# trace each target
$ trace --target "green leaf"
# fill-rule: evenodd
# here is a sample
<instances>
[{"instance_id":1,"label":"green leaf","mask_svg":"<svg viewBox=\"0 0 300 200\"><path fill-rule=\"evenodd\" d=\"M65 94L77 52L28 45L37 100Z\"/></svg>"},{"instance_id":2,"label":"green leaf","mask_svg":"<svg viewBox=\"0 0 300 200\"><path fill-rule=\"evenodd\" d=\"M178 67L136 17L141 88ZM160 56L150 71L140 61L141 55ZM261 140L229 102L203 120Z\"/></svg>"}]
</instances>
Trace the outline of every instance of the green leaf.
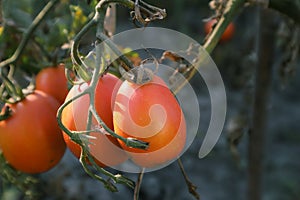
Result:
<instances>
[{"instance_id":1,"label":"green leaf","mask_svg":"<svg viewBox=\"0 0 300 200\"><path fill-rule=\"evenodd\" d=\"M33 19L31 15L32 10L31 9L31 0L16 1L6 0L4 1L3 2L3 13L4 19L6 22L6 24L18 27L21 30L23 30L29 26Z\"/></svg>"}]
</instances>

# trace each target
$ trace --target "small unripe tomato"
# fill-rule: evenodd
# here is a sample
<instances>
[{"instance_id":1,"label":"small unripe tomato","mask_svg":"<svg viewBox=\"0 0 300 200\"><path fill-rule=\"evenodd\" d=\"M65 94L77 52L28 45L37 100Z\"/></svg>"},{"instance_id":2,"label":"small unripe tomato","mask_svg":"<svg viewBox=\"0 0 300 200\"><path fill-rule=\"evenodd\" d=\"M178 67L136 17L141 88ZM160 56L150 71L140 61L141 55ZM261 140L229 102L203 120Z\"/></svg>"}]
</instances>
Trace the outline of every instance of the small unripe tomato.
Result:
<instances>
[{"instance_id":1,"label":"small unripe tomato","mask_svg":"<svg viewBox=\"0 0 300 200\"><path fill-rule=\"evenodd\" d=\"M51 96L41 91L35 91L28 95L22 100L14 104L7 104L3 107L9 106L13 114L7 119L0 121L0 148L3 152L3 154L8 163L16 169L26 173L41 173L49 170L55 166L61 159L64 154L66 147L61 131L56 120L56 112L60 105L58 101Z\"/></svg>"},{"instance_id":2,"label":"small unripe tomato","mask_svg":"<svg viewBox=\"0 0 300 200\"><path fill-rule=\"evenodd\" d=\"M134 163L139 166L148 168L157 167L165 164L177 158L183 150L186 140L186 127L184 115L176 99L163 80L156 76L155 75L151 81L143 85L139 85L126 81L123 82L116 95L115 104L113 112L113 119L115 132L121 136L127 138L131 137L145 142L149 142L149 148L145 150L129 147L125 143L120 140L119 141L123 149L127 151Z\"/></svg>"},{"instance_id":3,"label":"small unripe tomato","mask_svg":"<svg viewBox=\"0 0 300 200\"><path fill-rule=\"evenodd\" d=\"M93 156L97 164L102 167L111 166L115 166L125 162L128 158L127 154L122 150L117 140L113 137L109 135L102 134L98 132L91 132L89 135L95 138L93 139L89 139L90 144L89 147L90 152ZM112 107L113 92L119 79L111 74L106 74L98 80L95 93L95 104L96 110L98 114L106 125L111 129L113 129ZM76 131L81 131L86 130L87 124L88 111L90 104L90 100L88 95L84 95L72 102L63 109L62 116L62 122L69 130ZM74 155L78 158L80 157L81 149L79 145L73 142L67 134L63 132L64 138L68 147ZM79 85L74 85L69 92L66 98L66 101L81 93L88 87L87 83ZM95 128L96 124L96 121L93 117L92 128Z\"/></svg>"},{"instance_id":4,"label":"small unripe tomato","mask_svg":"<svg viewBox=\"0 0 300 200\"><path fill-rule=\"evenodd\" d=\"M36 89L39 90L43 91L48 94L52 95L55 98L61 103L63 103L67 94L68 94L68 89L67 80L65 76L65 71L64 64L59 64L58 66L52 67L48 67L43 69L37 74L36 79Z\"/></svg>"},{"instance_id":5,"label":"small unripe tomato","mask_svg":"<svg viewBox=\"0 0 300 200\"><path fill-rule=\"evenodd\" d=\"M235 26L233 22L231 22L227 27L222 35L220 39L220 42L224 42L228 41L233 37L235 30ZM216 19L212 19L212 20L207 21L204 26L205 33L207 34L211 32L213 26L217 21Z\"/></svg>"}]
</instances>

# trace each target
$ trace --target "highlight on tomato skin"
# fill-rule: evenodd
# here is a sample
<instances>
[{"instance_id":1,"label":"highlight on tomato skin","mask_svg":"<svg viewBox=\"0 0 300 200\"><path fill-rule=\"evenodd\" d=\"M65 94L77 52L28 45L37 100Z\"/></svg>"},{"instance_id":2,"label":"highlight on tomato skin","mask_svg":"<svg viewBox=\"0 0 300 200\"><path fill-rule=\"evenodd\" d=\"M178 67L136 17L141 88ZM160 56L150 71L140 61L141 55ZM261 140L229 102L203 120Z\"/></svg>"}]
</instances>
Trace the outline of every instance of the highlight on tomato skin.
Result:
<instances>
[{"instance_id":1,"label":"highlight on tomato skin","mask_svg":"<svg viewBox=\"0 0 300 200\"><path fill-rule=\"evenodd\" d=\"M89 134L95 139L89 139L90 144L89 149L91 154L94 158L96 163L101 167L107 167L116 166L128 160L128 156L121 148L119 144L115 138L109 135L105 135L98 132L93 132ZM118 83L119 79L113 75L109 74L106 74L98 81L95 92L95 104L96 110L99 115L106 125L111 129L113 129L112 109L110 105L112 101L113 96L113 92ZM76 131L81 131L86 130L87 122L87 118L90 101L88 95L84 95L79 98L64 108L62 115L62 122L69 130ZM79 159L81 152L81 147L77 144L71 140L71 139L67 134L63 132L64 138L68 147L75 156ZM89 85L85 83L80 85L76 85L72 87L66 99L66 101L79 94L85 90ZM93 126L97 124L95 119L93 117Z\"/></svg>"},{"instance_id":2,"label":"highlight on tomato skin","mask_svg":"<svg viewBox=\"0 0 300 200\"><path fill-rule=\"evenodd\" d=\"M68 87L67 80L65 76L65 70L64 66L66 65L62 64L56 65L58 66L48 67L43 69L37 74L36 79L36 89L39 90L43 91L46 93L51 95L55 98L61 103L63 103L68 93Z\"/></svg>"},{"instance_id":3,"label":"highlight on tomato skin","mask_svg":"<svg viewBox=\"0 0 300 200\"><path fill-rule=\"evenodd\" d=\"M3 107L9 106L13 114L7 119L0 121L0 147L7 162L16 169L23 172L32 174L45 172L51 169L59 163L65 152L66 146L62 136L61 131L56 120L56 113L59 106L59 102L51 96L41 91L35 90L34 92L28 95L22 100L14 104L7 104Z\"/></svg>"},{"instance_id":4,"label":"highlight on tomato skin","mask_svg":"<svg viewBox=\"0 0 300 200\"><path fill-rule=\"evenodd\" d=\"M141 86L125 81L121 85L117 93L113 112L114 128L116 133L126 138L131 137L147 142L149 142L149 148L145 150L128 147L120 139L119 142L124 150L128 153L135 164L142 167L150 168L159 166L168 163L175 159L180 155L184 148L186 140L186 125L184 115L177 101L170 90L164 82L164 81L155 75L152 81Z\"/></svg>"}]
</instances>

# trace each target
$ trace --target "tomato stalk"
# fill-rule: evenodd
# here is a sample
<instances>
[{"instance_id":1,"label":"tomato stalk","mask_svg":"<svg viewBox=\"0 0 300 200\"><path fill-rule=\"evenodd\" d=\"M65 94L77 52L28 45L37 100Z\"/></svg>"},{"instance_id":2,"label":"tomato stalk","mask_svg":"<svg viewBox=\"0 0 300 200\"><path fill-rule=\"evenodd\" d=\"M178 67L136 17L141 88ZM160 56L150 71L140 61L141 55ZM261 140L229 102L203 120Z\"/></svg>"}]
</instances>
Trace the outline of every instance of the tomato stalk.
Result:
<instances>
[{"instance_id":1,"label":"tomato stalk","mask_svg":"<svg viewBox=\"0 0 300 200\"><path fill-rule=\"evenodd\" d=\"M94 167L98 166L95 162L94 160L86 148L82 148L80 159L80 163L81 163L86 173L92 177L103 183L105 187L106 188L112 192L116 192L118 191L116 187L116 186L111 183L107 181L103 178L102 177L95 174L90 170L88 169L88 165L86 161L86 157L91 162ZM96 170L103 170L103 168L97 167L100 168Z\"/></svg>"},{"instance_id":2,"label":"tomato stalk","mask_svg":"<svg viewBox=\"0 0 300 200\"><path fill-rule=\"evenodd\" d=\"M6 97L1 96L1 100L2 100L7 103L15 103L19 101L20 101L25 98L25 96L22 91L21 87L16 83L11 80L10 79L9 77L2 73L3 71L1 70L1 76L3 80L3 83L10 98L11 96L12 100L10 99L6 99Z\"/></svg>"},{"instance_id":3,"label":"tomato stalk","mask_svg":"<svg viewBox=\"0 0 300 200\"><path fill-rule=\"evenodd\" d=\"M96 5L95 9L95 13L93 17L80 31L75 37L73 43L72 41L71 50L71 58L74 65L75 63L75 68L79 71L81 78L83 78L86 82L90 81L92 75L87 70L88 68L83 61L79 55L78 49L79 47L80 42L83 36L93 27L97 25L97 33L102 33L104 29L103 27L106 10L109 3L113 3L115 1L101 1ZM133 68L133 66L127 58L120 58L125 60L124 61L128 66L129 69ZM110 43L109 46L119 54L117 55L121 55L121 52L117 49L113 43ZM103 37L105 36L100 35ZM125 0L124 3L126 2Z\"/></svg>"},{"instance_id":4,"label":"tomato stalk","mask_svg":"<svg viewBox=\"0 0 300 200\"><path fill-rule=\"evenodd\" d=\"M75 37L72 43L71 48L71 57L72 61L75 65L75 67L85 81L90 81L91 74L87 70L88 68L80 57L79 54L78 49L81 38L86 34L91 27L97 26L97 31L96 36L98 41L102 42L104 41L111 49L115 53L119 56L119 60L121 60L124 65L120 65L127 71L133 69L134 67L130 60L125 56L121 52L111 40L103 33L104 27L104 20L107 7L110 3L115 3L123 5L131 9L135 9L135 14L134 19L145 25L146 20L147 24L151 21L158 19L162 19L166 17L166 13L164 9L161 9L157 7L153 6L141 1L141 5L129 0L102 0L95 6L95 13L93 17L80 31ZM148 17L143 20L142 14Z\"/></svg>"},{"instance_id":5,"label":"tomato stalk","mask_svg":"<svg viewBox=\"0 0 300 200\"><path fill-rule=\"evenodd\" d=\"M88 166L85 160L86 160L86 158L91 162L93 167L98 171L102 171L104 169L100 167L99 167L95 161L95 159L91 156L89 152L88 153L86 148L85 150L87 151L85 153L84 150L81 152L80 161L83 166L84 170L92 177L100 181L104 184L106 188L113 192L117 192L118 191L117 189L112 183L105 180L101 177L91 172L88 168ZM103 174L107 175L108 176L116 183L120 184L124 184L131 188L134 188L134 182L130 179L123 176L119 174L116 174L114 175L105 170Z\"/></svg>"},{"instance_id":6,"label":"tomato stalk","mask_svg":"<svg viewBox=\"0 0 300 200\"><path fill-rule=\"evenodd\" d=\"M91 90L89 87L88 89L77 95L67 101L58 109L57 114L57 120L59 125L64 132L69 135L69 136L73 141L81 146L82 150L81 156L80 157L80 161L83 167L87 174L88 174L92 177L102 182L106 187L112 191L115 191L114 187L101 177L95 174L89 170L86 158L88 158L88 159L99 172L109 177L117 183L121 183L126 185L132 188L134 184L131 180L119 174L115 175L102 168L101 168L95 163L94 159L90 154L88 150L87 144L82 141L83 137L87 136L84 134L87 134L91 132L96 132L97 130L75 131L71 131L65 127L61 120L63 109L67 106L74 101L75 101L81 97L88 94Z\"/></svg>"}]
</instances>

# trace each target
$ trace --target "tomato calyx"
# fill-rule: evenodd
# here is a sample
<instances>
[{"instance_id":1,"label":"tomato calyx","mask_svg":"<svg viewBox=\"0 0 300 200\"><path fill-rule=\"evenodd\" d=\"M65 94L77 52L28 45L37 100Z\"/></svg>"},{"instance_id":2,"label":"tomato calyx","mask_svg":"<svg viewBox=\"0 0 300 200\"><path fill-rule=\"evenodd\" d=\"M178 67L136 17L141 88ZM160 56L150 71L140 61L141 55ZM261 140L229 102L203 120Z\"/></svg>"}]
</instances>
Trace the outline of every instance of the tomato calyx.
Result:
<instances>
[{"instance_id":1,"label":"tomato calyx","mask_svg":"<svg viewBox=\"0 0 300 200\"><path fill-rule=\"evenodd\" d=\"M0 117L0 121L5 120L9 118L11 116L12 112L11 108L8 106L4 106L3 111L2 113L1 111Z\"/></svg>"},{"instance_id":2,"label":"tomato calyx","mask_svg":"<svg viewBox=\"0 0 300 200\"><path fill-rule=\"evenodd\" d=\"M128 71L124 71L126 70L122 68L124 67L120 67L120 72L123 78L128 81L132 83L139 84L137 85L142 85L147 83L151 81L152 81L154 74L155 73L151 70L140 65L140 66L134 68Z\"/></svg>"},{"instance_id":3,"label":"tomato calyx","mask_svg":"<svg viewBox=\"0 0 300 200\"><path fill-rule=\"evenodd\" d=\"M3 83L5 87L6 95L1 96L1 100L2 100L7 103L12 103L10 104L16 103L23 100L25 97L26 96L22 90L22 89L14 80L10 80L6 75L2 75L1 78L3 79Z\"/></svg>"},{"instance_id":4,"label":"tomato calyx","mask_svg":"<svg viewBox=\"0 0 300 200\"><path fill-rule=\"evenodd\" d=\"M149 142L145 142L137 139L135 138L128 137L125 141L125 144L130 147L132 148L136 148L146 150L149 148Z\"/></svg>"}]
</instances>

